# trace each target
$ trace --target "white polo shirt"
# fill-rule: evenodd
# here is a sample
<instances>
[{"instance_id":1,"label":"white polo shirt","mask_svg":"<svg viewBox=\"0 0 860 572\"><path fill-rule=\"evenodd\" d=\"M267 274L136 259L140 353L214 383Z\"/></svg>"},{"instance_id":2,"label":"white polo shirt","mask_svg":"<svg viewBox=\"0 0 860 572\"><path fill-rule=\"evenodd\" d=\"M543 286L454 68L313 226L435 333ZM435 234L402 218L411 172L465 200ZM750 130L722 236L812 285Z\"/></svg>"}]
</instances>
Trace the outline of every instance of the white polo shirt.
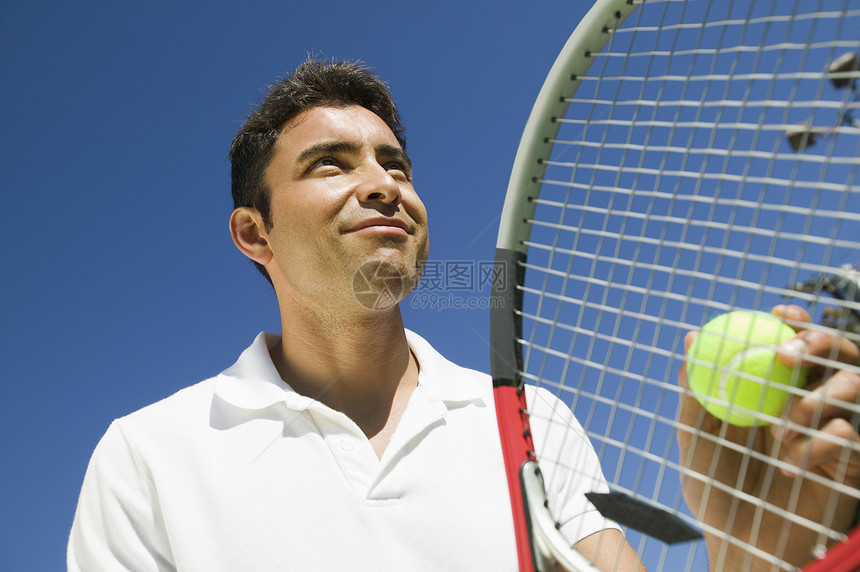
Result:
<instances>
[{"instance_id":1,"label":"white polo shirt","mask_svg":"<svg viewBox=\"0 0 860 572\"><path fill-rule=\"evenodd\" d=\"M228 370L113 423L96 448L86 474L69 542L68 563L70 571L157 570L216 571L393 570L516 570L516 553L510 506L489 376L447 362L421 337L407 331L409 343L420 365L419 382L381 460L357 425L341 413L293 391L280 378L268 352L279 337L263 332ZM536 442L545 444L564 438L566 458L579 476L568 479L546 474L550 501L571 543L609 526L583 497L585 491L606 490L593 451L578 426L576 435L547 435L546 426L532 423ZM572 423L567 408L545 392L529 396L534 406L545 406Z\"/></svg>"}]
</instances>

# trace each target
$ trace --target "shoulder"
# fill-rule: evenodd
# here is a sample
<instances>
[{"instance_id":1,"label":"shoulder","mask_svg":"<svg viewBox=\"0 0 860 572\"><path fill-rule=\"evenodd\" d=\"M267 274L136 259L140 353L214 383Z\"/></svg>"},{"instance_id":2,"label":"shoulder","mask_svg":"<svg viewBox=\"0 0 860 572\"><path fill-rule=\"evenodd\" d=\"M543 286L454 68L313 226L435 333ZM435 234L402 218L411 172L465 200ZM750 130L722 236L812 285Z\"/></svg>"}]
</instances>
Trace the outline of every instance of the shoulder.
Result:
<instances>
[{"instance_id":1,"label":"shoulder","mask_svg":"<svg viewBox=\"0 0 860 572\"><path fill-rule=\"evenodd\" d=\"M160 426L169 426L174 427L178 424L187 424L208 414L216 381L219 376L214 376L198 382L177 391L173 394L113 420L110 426L110 431L117 431L122 434L135 430L142 430L147 431Z\"/></svg>"},{"instance_id":2,"label":"shoulder","mask_svg":"<svg viewBox=\"0 0 860 572\"><path fill-rule=\"evenodd\" d=\"M560 455L569 459L570 466L578 466L584 463L594 466L597 462L593 447L587 433L577 419L569 404L545 388L526 385L526 399L529 411L529 424L536 447L545 451L554 451L556 455Z\"/></svg>"},{"instance_id":3,"label":"shoulder","mask_svg":"<svg viewBox=\"0 0 860 572\"><path fill-rule=\"evenodd\" d=\"M271 334L260 333L248 348L244 350L234 364L219 374L182 389L163 399L116 420L113 424L130 438L136 437L150 441L157 439L168 440L178 439L182 436L208 430L212 422L213 410L219 396L226 400L232 399L235 393L237 401L248 394L252 400L261 394L272 400L271 393L280 399L283 393L282 384L268 354L268 346L273 340Z\"/></svg>"},{"instance_id":4,"label":"shoulder","mask_svg":"<svg viewBox=\"0 0 860 572\"><path fill-rule=\"evenodd\" d=\"M526 399L533 416L541 418L560 418L573 421L574 419L572 412L569 407L564 401L544 387L537 387L527 384L525 387L526 395Z\"/></svg>"}]
</instances>

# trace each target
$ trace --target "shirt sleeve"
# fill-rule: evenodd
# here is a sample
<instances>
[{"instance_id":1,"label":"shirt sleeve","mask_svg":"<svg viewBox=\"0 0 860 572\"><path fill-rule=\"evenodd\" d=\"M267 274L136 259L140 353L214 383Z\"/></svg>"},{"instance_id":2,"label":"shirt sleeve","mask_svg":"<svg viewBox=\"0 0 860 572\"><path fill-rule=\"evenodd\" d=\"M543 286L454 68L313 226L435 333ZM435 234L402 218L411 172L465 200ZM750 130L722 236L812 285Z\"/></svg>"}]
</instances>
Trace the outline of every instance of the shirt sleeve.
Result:
<instances>
[{"instance_id":1,"label":"shirt sleeve","mask_svg":"<svg viewBox=\"0 0 860 572\"><path fill-rule=\"evenodd\" d=\"M537 456L543 476L549 507L555 519L560 525L560 532L571 545L596 532L607 529L621 529L616 523L603 517L584 495L590 492L610 492L596 453L585 431L575 418L569 407L546 390L532 388L533 392L527 396L531 412L530 423Z\"/></svg>"},{"instance_id":2,"label":"shirt sleeve","mask_svg":"<svg viewBox=\"0 0 860 572\"><path fill-rule=\"evenodd\" d=\"M85 572L111 570L148 571L166 571L175 570L163 521L158 506L156 492L151 478L127 441L119 424L114 422L96 447L87 469L70 535L67 556L68 571L73 572Z\"/></svg>"}]
</instances>

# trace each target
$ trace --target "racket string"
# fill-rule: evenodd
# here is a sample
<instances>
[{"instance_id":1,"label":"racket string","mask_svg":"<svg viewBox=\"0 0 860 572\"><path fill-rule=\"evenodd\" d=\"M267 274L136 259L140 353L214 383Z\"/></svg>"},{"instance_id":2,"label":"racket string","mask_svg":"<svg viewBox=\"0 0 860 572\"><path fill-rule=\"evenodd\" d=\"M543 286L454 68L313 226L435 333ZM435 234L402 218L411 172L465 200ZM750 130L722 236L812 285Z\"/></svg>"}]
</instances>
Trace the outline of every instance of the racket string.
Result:
<instances>
[{"instance_id":1,"label":"racket string","mask_svg":"<svg viewBox=\"0 0 860 572\"><path fill-rule=\"evenodd\" d=\"M676 385L675 374L683 361L682 336L713 314L736 308L761 308L787 300L816 303L826 291L798 292L794 286L810 277L833 273L833 258L852 252L860 258L860 240L849 231L860 221L860 195L854 126L841 124L823 145L799 154L785 137L800 122L830 124L847 108L845 96L834 97L823 71L842 51L859 48L849 31L860 24L860 10L825 9L818 12L764 16L762 10L787 10L777 2L763 9L759 3L727 4L709 22L687 21L666 25L648 24L656 12L683 18L697 16L697 6L644 4L637 19L614 31L605 50L590 53L591 69L571 76L578 84L576 96L562 96L570 105L567 115L553 118L559 132L545 139L553 151L539 159L546 171L533 179L542 191L531 198L536 214L525 219L532 236L523 243L529 252L523 295L523 379L556 394L573 408L599 453L611 487L668 507L692 524L697 522L671 480L709 478L689 469L679 458L673 435L681 428L675 412L687 393ZM781 569L791 569L780 559L750 546L771 513L833 541L842 533L794 514L796 497L784 508L720 482L706 483L717 494L737 494L737 502L757 507L750 536L741 540L712 525L698 523L705 531ZM767 464L765 480L792 465L708 434L701 438L756 463ZM856 500L857 490L811 473L804 478L834 487L830 503L846 496ZM645 554L655 549L658 565L676 562L675 549L652 548L647 538L632 538ZM690 570L701 564L701 549L686 547L680 559ZM541 464L554 462L550 453L537 450ZM785 549L789 538L787 528L778 544ZM841 304L856 309L856 300Z\"/></svg>"}]
</instances>

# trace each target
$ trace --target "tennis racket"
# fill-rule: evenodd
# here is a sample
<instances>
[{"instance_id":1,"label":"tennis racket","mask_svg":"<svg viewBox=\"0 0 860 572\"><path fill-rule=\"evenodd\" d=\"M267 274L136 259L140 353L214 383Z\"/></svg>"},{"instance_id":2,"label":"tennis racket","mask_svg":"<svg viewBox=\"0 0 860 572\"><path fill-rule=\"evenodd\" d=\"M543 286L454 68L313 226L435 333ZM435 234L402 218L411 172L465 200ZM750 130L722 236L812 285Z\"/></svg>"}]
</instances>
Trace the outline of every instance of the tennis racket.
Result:
<instances>
[{"instance_id":1,"label":"tennis racket","mask_svg":"<svg viewBox=\"0 0 860 572\"><path fill-rule=\"evenodd\" d=\"M570 529L578 519L564 508L587 494L589 513L617 523L645 566L651 571L757 570L860 571L860 537L843 515L855 509L860 493L845 477L849 457L860 452L854 442L836 440L820 428L792 425L785 416L765 422L840 445L832 479L809 470L791 474L785 499L773 501L784 464L776 449L761 451L761 441L776 447L769 425L739 430L710 420L702 409L692 421L678 413L693 397L677 380L685 360L684 337L715 315L737 309L769 311L780 303L806 307L813 320L799 327L826 332L855 343L860 339L860 299L857 264L860 260L860 124L858 120L860 1L598 0L574 31L545 80L521 138L504 204L497 243L491 344L495 399L511 494L521 570L552 570L557 563L571 570L594 570L593 560L572 549ZM834 358L814 362L822 380L838 369L859 372L857 365L840 363ZM696 511L686 504L680 482L695 482L703 492ZM857 427L860 405L841 401L838 410ZM729 506L722 524L706 518L717 499ZM580 452L588 442L607 486ZM816 490L820 514L808 515L810 486ZM691 463L697 447L707 447L709 463ZM735 479L716 479L716 472L736 464ZM681 458L678 431L688 434L689 451ZM755 466L757 487L744 482ZM798 397L813 394L811 387L794 390ZM801 547L794 532L814 541ZM728 558L740 548L743 563ZM776 539L763 550L760 538Z\"/></svg>"}]
</instances>

